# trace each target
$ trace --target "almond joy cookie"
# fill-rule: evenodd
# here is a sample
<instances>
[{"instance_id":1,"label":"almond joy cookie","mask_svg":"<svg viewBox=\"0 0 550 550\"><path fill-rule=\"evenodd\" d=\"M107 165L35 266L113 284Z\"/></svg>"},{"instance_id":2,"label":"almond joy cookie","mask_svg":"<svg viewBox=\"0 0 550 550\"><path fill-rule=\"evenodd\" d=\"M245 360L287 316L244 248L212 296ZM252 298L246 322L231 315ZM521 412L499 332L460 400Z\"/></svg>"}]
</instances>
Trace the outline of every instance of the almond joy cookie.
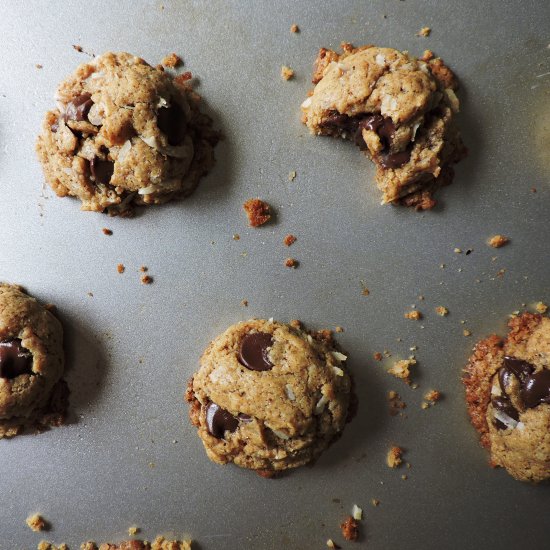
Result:
<instances>
[{"instance_id":1,"label":"almond joy cookie","mask_svg":"<svg viewBox=\"0 0 550 550\"><path fill-rule=\"evenodd\" d=\"M73 74L60 84L56 96L58 108L47 112L37 144L37 153L42 164L46 180L58 196L76 196L82 201L82 209L113 214L130 214L133 204L142 205L159 204L190 193L213 164L213 149L220 136L212 130L211 119L199 111L199 98L186 83L128 53L105 53L89 62L80 65Z\"/></svg>"},{"instance_id":2,"label":"almond joy cookie","mask_svg":"<svg viewBox=\"0 0 550 550\"><path fill-rule=\"evenodd\" d=\"M466 151L454 121L460 103L455 93L457 81L454 75L439 58L434 59L430 51L420 60L394 49L371 46L356 48L344 42L342 55L322 47L315 63L313 82L316 86L310 96L302 103L302 119L313 134L337 136L351 140L372 159L376 166L376 183L383 195L383 203L398 203L421 210L430 209L436 204L432 196L437 188L452 181L453 173L451 165L464 158Z\"/></svg>"},{"instance_id":3,"label":"almond joy cookie","mask_svg":"<svg viewBox=\"0 0 550 550\"><path fill-rule=\"evenodd\" d=\"M16 436L25 426L40 429L53 425L59 425L64 421L67 404L68 391L65 383L61 378L64 369L63 334L60 322L43 306L22 291L18 286L0 283L0 438Z\"/></svg>"},{"instance_id":4,"label":"almond joy cookie","mask_svg":"<svg viewBox=\"0 0 550 550\"><path fill-rule=\"evenodd\" d=\"M490 450L492 465L504 467L517 480L539 482L550 478L550 318L538 314L524 313L509 320L509 335L504 339L494 335L477 343L465 371L464 381L469 414L473 425L480 432L482 445Z\"/></svg>"},{"instance_id":5,"label":"almond joy cookie","mask_svg":"<svg viewBox=\"0 0 550 550\"><path fill-rule=\"evenodd\" d=\"M191 404L190 418L203 442L208 457L215 462L223 464L232 462L242 467L256 470L261 476L270 477L279 471L304 465L315 460L341 434L350 415L351 381L345 367L346 356L336 350L329 330L308 334L297 321L289 324L257 319L251 319L231 326L208 346L200 359L200 368L189 383L185 399Z\"/></svg>"}]
</instances>

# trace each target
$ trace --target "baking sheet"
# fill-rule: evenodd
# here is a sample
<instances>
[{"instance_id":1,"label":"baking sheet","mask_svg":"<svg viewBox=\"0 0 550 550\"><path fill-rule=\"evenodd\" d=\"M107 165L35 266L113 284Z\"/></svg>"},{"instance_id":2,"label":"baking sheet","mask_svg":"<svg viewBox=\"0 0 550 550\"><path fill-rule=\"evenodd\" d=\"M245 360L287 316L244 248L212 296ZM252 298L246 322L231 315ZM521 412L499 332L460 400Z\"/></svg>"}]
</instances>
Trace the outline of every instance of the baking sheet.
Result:
<instances>
[{"instance_id":1,"label":"baking sheet","mask_svg":"<svg viewBox=\"0 0 550 550\"><path fill-rule=\"evenodd\" d=\"M1 3L0 118L0 278L24 285L33 295L57 305L66 329L72 409L70 425L43 434L0 441L0 549L32 549L42 537L75 548L84 540L121 540L130 525L139 525L145 538L159 533L193 536L201 549L324 548L327 537L343 544L338 525L355 503L364 508L363 539L355 548L542 548L548 544L549 488L525 485L490 467L466 416L460 372L476 339L504 328L507 314L535 301L549 300L548 225L550 154L549 3L533 1L249 2L119 1ZM144 211L131 220L80 212L77 200L58 199L46 188L33 148L44 112L52 106L56 84L88 57L72 48L73 43L92 53L127 50L155 64L174 50L198 79L205 105L227 137L216 150L217 165L190 200ZM188 420L182 392L206 344L231 323L254 316L301 320L313 327L345 327L338 339L349 354L360 400L357 418L314 468L304 468L275 482L231 466L210 464ZM299 121L299 106L310 86L311 66L319 46L336 47L342 40L391 46L419 55L428 47L443 57L461 78L461 127L471 155L458 166L454 185L439 193L440 206L426 214L380 205L371 164L349 143L310 137ZM389 349L393 359L405 357L417 346L416 392L389 376L371 355ZM275 223L256 230L248 229L240 204L254 195L269 201L278 212ZM411 469L391 470L385 465L386 451L394 444L404 447ZM38 510L54 525L48 534L34 534L25 526L25 517ZM392 388L407 402L406 418L389 417L385 395ZM431 410L421 410L422 395L432 387L443 392L445 398ZM497 251L487 247L484 241L496 232L509 236L512 244ZM414 303L426 316L420 323L402 318ZM278 75L283 64L296 69L296 79L285 83ZM148 265L155 284L140 285L139 266ZM289 254L301 262L297 270L286 269L282 263ZM287 232L299 239L289 250L281 243ZM415 36L424 25L433 28L428 39ZM441 319L433 308L446 305L451 314ZM300 34L289 33L292 22L300 25ZM124 275L117 274L117 263L127 266ZM101 234L104 226L113 230L111 238Z\"/></svg>"}]
</instances>

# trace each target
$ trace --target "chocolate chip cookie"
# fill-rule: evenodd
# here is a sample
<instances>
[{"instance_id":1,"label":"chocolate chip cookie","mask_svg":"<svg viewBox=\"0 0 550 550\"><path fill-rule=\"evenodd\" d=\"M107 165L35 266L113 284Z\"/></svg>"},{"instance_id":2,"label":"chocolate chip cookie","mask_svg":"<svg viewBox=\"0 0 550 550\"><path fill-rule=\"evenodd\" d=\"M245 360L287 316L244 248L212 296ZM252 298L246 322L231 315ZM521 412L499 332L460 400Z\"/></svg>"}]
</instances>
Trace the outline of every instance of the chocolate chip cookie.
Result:
<instances>
[{"instance_id":1,"label":"chocolate chip cookie","mask_svg":"<svg viewBox=\"0 0 550 550\"><path fill-rule=\"evenodd\" d=\"M190 415L210 459L221 464L232 462L242 467L253 469L267 477L279 471L300 466L315 460L342 432L351 410L351 381L345 366L346 356L336 350L329 331L306 332L297 321L289 324L257 319L251 319L231 326L208 346L200 360L200 368L189 383L185 399L191 404Z\"/></svg>"},{"instance_id":2,"label":"chocolate chip cookie","mask_svg":"<svg viewBox=\"0 0 550 550\"><path fill-rule=\"evenodd\" d=\"M101 212L106 210L111 214L130 214L134 205L159 204L190 193L213 164L213 148L220 137L212 128L211 119L199 111L199 96L193 92L187 81L172 77L160 67L152 67L142 59L127 53L106 53L79 66L73 74L60 84L56 97L58 108L47 112L37 144L37 153L42 164L46 180L58 196L76 196L82 201L82 209Z\"/></svg>"},{"instance_id":3,"label":"chocolate chip cookie","mask_svg":"<svg viewBox=\"0 0 550 550\"><path fill-rule=\"evenodd\" d=\"M68 394L65 382L61 379L64 368L64 356L62 344L63 334L61 325L54 315L34 299L23 292L20 287L7 284L0 284L0 437L11 437L18 434L25 427L43 428L50 425L59 425L64 421Z\"/></svg>"},{"instance_id":4,"label":"chocolate chip cookie","mask_svg":"<svg viewBox=\"0 0 550 550\"><path fill-rule=\"evenodd\" d=\"M504 467L515 478L524 481L539 482L550 478L550 318L538 314L525 313L510 320L508 336L503 339L495 334L477 343L465 371L464 381L469 414L473 425L481 435L481 442L490 451L492 465Z\"/></svg>"},{"instance_id":5,"label":"chocolate chip cookie","mask_svg":"<svg viewBox=\"0 0 550 550\"><path fill-rule=\"evenodd\" d=\"M310 96L302 104L302 119L313 134L337 136L351 140L372 159L376 166L376 183L383 195L383 203L400 203L420 210L431 209L435 204L433 194L437 188L452 181L453 175L452 165L464 157L466 151L454 121L459 109L459 101L456 95L457 81L453 73L428 51L423 59L417 59L404 52L389 48L366 46L355 48L349 44L343 44L343 54L322 48L315 63L313 82L316 86Z\"/></svg>"}]
</instances>

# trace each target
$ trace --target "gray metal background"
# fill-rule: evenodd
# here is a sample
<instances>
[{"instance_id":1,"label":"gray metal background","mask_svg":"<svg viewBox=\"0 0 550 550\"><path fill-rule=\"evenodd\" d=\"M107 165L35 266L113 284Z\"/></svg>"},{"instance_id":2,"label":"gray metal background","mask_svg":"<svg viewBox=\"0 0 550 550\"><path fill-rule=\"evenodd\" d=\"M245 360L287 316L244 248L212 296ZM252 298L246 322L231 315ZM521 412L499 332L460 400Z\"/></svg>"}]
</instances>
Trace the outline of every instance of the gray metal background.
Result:
<instances>
[{"instance_id":1,"label":"gray metal background","mask_svg":"<svg viewBox=\"0 0 550 550\"><path fill-rule=\"evenodd\" d=\"M549 300L548 227L550 152L549 3L541 1L504 1L239 2L235 1L185 2L154 1L80 2L7 2L0 2L0 179L0 279L22 284L44 301L57 304L66 328L73 417L68 427L0 442L0 549L34 549L40 537L23 524L29 512L40 511L55 527L45 537L76 547L83 539L120 540L132 523L141 526L146 537L162 533L190 534L202 549L323 549L328 536L342 543L338 525L354 502L365 508L363 545L371 549L482 549L548 548L549 487L531 487L490 468L466 416L460 373L475 339L504 329L507 314L537 300ZM200 81L199 91L227 139L216 149L217 166L189 200L147 210L131 220L80 212L76 200L59 200L42 187L43 178L34 151L35 137L58 82L88 57L72 49L78 43L88 52L128 50L153 63L175 50ZM252 316L302 320L315 327L345 327L339 341L348 350L360 400L359 416L313 469L305 468L277 481L264 480L248 471L210 464L188 420L182 393L205 345L230 324ZM309 88L310 69L319 46L337 46L343 40L392 46L419 54L427 47L442 55L461 78L461 124L470 155L458 168L455 183L439 195L440 207L426 214L380 205L370 163L349 143L310 137L299 121L299 106ZM418 391L385 374L371 354L384 349L404 358L416 344ZM277 209L277 222L255 231L247 228L240 204L249 197L262 196ZM391 471L384 462L391 444L404 446L411 470ZM407 403L407 419L388 417L385 393L397 389ZM429 411L420 410L423 392L433 387L443 391L445 400ZM495 252L484 241L497 232L511 236L512 244ZM406 321L402 315L414 302L425 315L423 322ZM296 69L296 80L284 83L278 74L283 63ZM140 285L138 267L148 265L155 284ZM296 272L282 266L289 253L301 262ZM291 231L299 238L290 250L282 245L282 237ZM442 319L433 312L438 304L448 307L451 315ZM433 28L429 39L414 36L425 25ZM455 247L474 249L470 255L452 253ZM300 35L288 32L293 22L300 24ZM465 339L461 319L474 335ZM110 227L115 235L106 238L100 228ZM299 174L293 183L286 179L291 169ZM120 261L127 266L122 276L115 269ZM372 293L362 297L361 279ZM372 497L382 501L377 509L369 504Z\"/></svg>"}]
</instances>

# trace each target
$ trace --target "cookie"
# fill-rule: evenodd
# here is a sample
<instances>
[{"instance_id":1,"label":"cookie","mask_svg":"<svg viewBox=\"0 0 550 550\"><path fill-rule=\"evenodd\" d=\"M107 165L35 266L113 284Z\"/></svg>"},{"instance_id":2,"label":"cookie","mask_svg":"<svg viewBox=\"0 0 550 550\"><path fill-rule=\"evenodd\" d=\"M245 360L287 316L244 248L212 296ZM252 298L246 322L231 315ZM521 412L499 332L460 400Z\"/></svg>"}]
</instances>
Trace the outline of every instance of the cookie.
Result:
<instances>
[{"instance_id":1,"label":"cookie","mask_svg":"<svg viewBox=\"0 0 550 550\"><path fill-rule=\"evenodd\" d=\"M63 335L61 324L47 309L25 293L17 286L6 284L0 284L0 438L15 436L26 427L41 429L49 426L62 424L65 418L68 391L65 383L61 378L64 370Z\"/></svg>"},{"instance_id":2,"label":"cookie","mask_svg":"<svg viewBox=\"0 0 550 550\"><path fill-rule=\"evenodd\" d=\"M58 107L46 114L36 148L47 182L59 197L74 196L82 200L82 209L113 214L131 214L133 205L159 204L191 193L213 164L213 148L220 137L212 128L212 120L199 110L199 98L186 81L171 76L160 67L152 67L142 59L127 53L113 53L109 52L79 66L73 74L60 84L56 96Z\"/></svg>"},{"instance_id":3,"label":"cookie","mask_svg":"<svg viewBox=\"0 0 550 550\"><path fill-rule=\"evenodd\" d=\"M469 414L473 425L481 435L481 442L490 451L492 464L506 469L514 478L524 481L539 482L550 478L550 318L538 314L525 313L509 320L509 334L505 339L493 335L477 343L465 371L464 380Z\"/></svg>"},{"instance_id":4,"label":"cookie","mask_svg":"<svg viewBox=\"0 0 550 550\"><path fill-rule=\"evenodd\" d=\"M313 134L336 136L351 140L376 164L376 183L383 196L383 203L398 203L424 210L432 208L436 203L432 196L436 189L452 181L453 173L452 164L465 157L466 151L455 123L455 116L459 109L459 101L455 93L457 81L453 73L438 59L420 60L394 49L369 46L354 48L348 44L343 44L343 54L322 48L315 63L313 79L315 87L311 95L302 104L302 120Z\"/></svg>"},{"instance_id":5,"label":"cookie","mask_svg":"<svg viewBox=\"0 0 550 550\"><path fill-rule=\"evenodd\" d=\"M221 464L232 462L242 467L252 469L267 477L279 471L304 465L313 461L341 434L350 415L351 381L345 366L346 356L336 350L329 331L308 334L296 321L291 325L268 320L252 319L231 326L208 346L200 360L200 368L189 383L186 397L191 406L190 417L210 459Z\"/></svg>"}]
</instances>

